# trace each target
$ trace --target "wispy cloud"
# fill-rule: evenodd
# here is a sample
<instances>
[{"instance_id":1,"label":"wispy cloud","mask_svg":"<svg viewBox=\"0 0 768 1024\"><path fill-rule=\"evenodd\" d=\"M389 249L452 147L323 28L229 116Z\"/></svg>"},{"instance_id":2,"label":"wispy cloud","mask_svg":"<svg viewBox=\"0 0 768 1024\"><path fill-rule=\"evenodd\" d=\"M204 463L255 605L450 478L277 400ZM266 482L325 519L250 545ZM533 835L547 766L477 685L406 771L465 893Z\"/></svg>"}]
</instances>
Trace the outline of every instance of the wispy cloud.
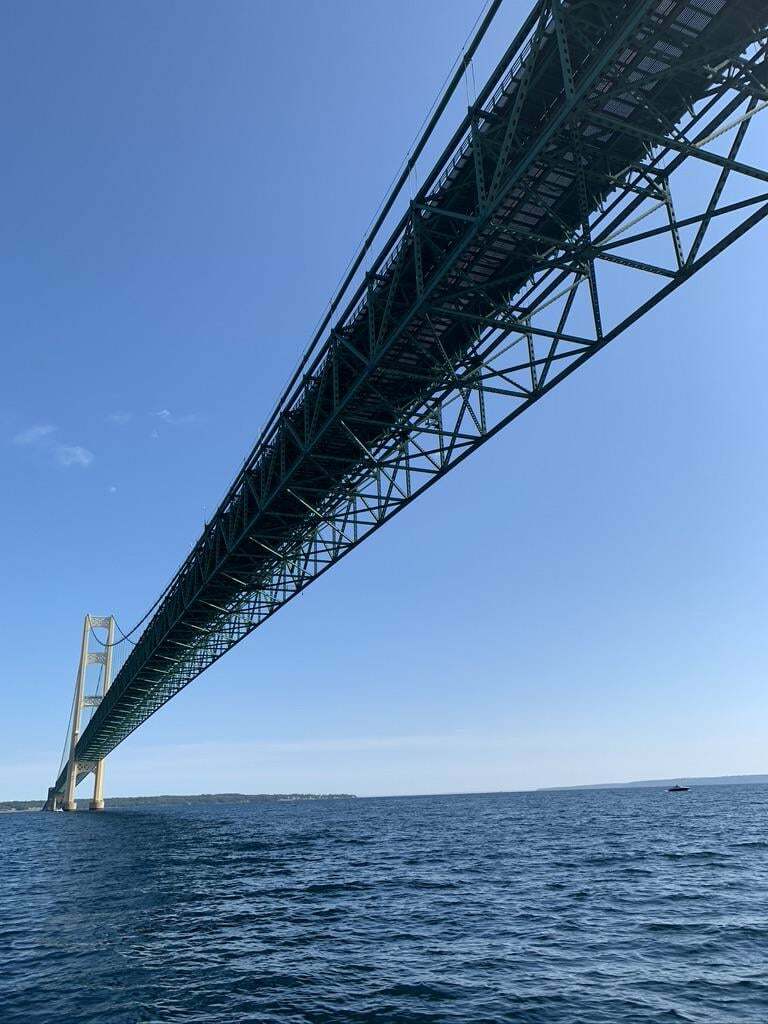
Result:
<instances>
[{"instance_id":1,"label":"wispy cloud","mask_svg":"<svg viewBox=\"0 0 768 1024\"><path fill-rule=\"evenodd\" d=\"M117 411L109 414L106 418L107 422L117 425L124 425L131 421L133 417L132 412L122 411Z\"/></svg>"},{"instance_id":2,"label":"wispy cloud","mask_svg":"<svg viewBox=\"0 0 768 1024\"><path fill-rule=\"evenodd\" d=\"M34 448L43 451L53 458L58 465L65 468L73 467L88 468L94 461L94 453L82 445L74 444L67 444L56 442L54 436L59 428L50 424L36 424L18 433L12 438L12 442L19 446Z\"/></svg>"},{"instance_id":3,"label":"wispy cloud","mask_svg":"<svg viewBox=\"0 0 768 1024\"><path fill-rule=\"evenodd\" d=\"M14 444L22 446L34 445L39 443L50 437L57 429L55 426L48 424L38 424L29 427L15 435L12 440Z\"/></svg>"},{"instance_id":4,"label":"wispy cloud","mask_svg":"<svg viewBox=\"0 0 768 1024\"><path fill-rule=\"evenodd\" d=\"M77 466L85 468L90 466L94 459L93 453L84 447L79 445L56 445L55 453L58 463L62 466L66 467Z\"/></svg>"},{"instance_id":5,"label":"wispy cloud","mask_svg":"<svg viewBox=\"0 0 768 1024\"><path fill-rule=\"evenodd\" d=\"M169 425L185 425L195 422L198 418L196 414L192 413L182 414L184 415L173 414L168 408L163 408L154 415Z\"/></svg>"}]
</instances>

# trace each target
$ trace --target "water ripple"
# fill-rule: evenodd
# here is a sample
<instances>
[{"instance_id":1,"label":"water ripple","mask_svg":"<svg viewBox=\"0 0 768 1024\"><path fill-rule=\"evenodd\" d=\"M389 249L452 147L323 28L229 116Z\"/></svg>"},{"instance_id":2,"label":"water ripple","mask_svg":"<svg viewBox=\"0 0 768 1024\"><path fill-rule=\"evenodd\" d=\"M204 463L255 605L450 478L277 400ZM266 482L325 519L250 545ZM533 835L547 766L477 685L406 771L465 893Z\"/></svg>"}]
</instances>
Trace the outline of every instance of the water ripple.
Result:
<instances>
[{"instance_id":1,"label":"water ripple","mask_svg":"<svg viewBox=\"0 0 768 1024\"><path fill-rule=\"evenodd\" d=\"M0 950L0 1020L5 1024L232 1024L242 1021L287 1024L668 1024L763 1024L768 1017L768 786L696 788L682 797L652 790L552 793L216 806L177 805L94 815L17 814L0 816Z\"/></svg>"}]
</instances>

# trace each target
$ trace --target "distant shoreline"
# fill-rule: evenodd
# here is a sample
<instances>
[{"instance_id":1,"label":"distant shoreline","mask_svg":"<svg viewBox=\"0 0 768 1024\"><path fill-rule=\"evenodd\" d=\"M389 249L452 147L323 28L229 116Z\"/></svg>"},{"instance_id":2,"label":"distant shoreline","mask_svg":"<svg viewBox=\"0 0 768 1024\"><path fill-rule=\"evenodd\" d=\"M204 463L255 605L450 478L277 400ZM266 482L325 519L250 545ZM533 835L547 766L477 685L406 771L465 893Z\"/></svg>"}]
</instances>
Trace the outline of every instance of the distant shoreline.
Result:
<instances>
[{"instance_id":1,"label":"distant shoreline","mask_svg":"<svg viewBox=\"0 0 768 1024\"><path fill-rule=\"evenodd\" d=\"M550 793L580 791L649 788L663 788L678 784L690 787L700 787L730 785L768 785L768 774L702 777L683 776L657 779L547 787L523 790L482 791L461 793L414 794L393 796L376 796L369 799L411 799L427 797L501 795L508 793ZM268 803L367 799L353 794L258 794L221 793L215 794L171 795L122 797L105 798L106 807L161 805L173 804L178 805ZM34 811L42 808L43 800L12 800L0 802L0 813Z\"/></svg>"},{"instance_id":2,"label":"distant shoreline","mask_svg":"<svg viewBox=\"0 0 768 1024\"><path fill-rule=\"evenodd\" d=\"M556 792L578 790L618 789L639 788L658 788L681 784L687 786L701 786L760 784L768 784L768 774L756 774L754 775L735 775L704 777L696 777L682 776L659 779L619 782L550 787L541 787L535 792Z\"/></svg>"},{"instance_id":3,"label":"distant shoreline","mask_svg":"<svg viewBox=\"0 0 768 1024\"><path fill-rule=\"evenodd\" d=\"M189 805L193 804L242 803L270 803L357 799L354 794L313 794L301 793L279 794L256 794L222 793L217 794L167 795L149 796L115 797L105 799L105 807L180 804ZM18 812L40 810L43 805L44 800L14 800L0 802L0 812Z\"/></svg>"}]
</instances>

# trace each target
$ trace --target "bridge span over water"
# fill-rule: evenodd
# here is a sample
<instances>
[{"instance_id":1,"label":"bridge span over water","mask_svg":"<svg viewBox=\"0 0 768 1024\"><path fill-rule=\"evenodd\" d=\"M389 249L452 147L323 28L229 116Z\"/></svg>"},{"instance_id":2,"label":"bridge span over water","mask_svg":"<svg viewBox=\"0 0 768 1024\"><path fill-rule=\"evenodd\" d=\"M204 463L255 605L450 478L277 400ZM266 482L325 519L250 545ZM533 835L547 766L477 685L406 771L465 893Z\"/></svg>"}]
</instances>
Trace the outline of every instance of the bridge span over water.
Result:
<instances>
[{"instance_id":1,"label":"bridge span over water","mask_svg":"<svg viewBox=\"0 0 768 1024\"><path fill-rule=\"evenodd\" d=\"M478 46L490 31L501 0L493 0L348 276L254 448L187 558L130 638L118 645L113 619L85 619L81 662L67 744L47 805L74 808L75 783L93 771L97 779L93 807L101 806L103 758L148 717L327 569L724 251L768 215L768 169L748 161L746 139L760 128L760 113L768 104L768 2L764 0L538 0L414 196L386 237L402 188ZM88 665L101 669L97 693L87 694ZM80 729L83 706L93 714Z\"/></svg>"}]
</instances>

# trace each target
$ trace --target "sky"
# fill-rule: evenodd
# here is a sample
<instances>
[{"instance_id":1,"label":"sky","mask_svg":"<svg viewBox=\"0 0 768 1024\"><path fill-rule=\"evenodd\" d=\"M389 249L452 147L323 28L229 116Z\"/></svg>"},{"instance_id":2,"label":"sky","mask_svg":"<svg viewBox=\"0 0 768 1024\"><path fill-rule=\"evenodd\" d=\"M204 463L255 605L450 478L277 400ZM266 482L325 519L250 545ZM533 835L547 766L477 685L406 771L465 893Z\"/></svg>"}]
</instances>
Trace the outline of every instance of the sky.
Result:
<instances>
[{"instance_id":1,"label":"sky","mask_svg":"<svg viewBox=\"0 0 768 1024\"><path fill-rule=\"evenodd\" d=\"M190 548L255 439L479 12L480 0L227 2L118 0L64 5L34 0L0 8L3 184L0 194L0 476L3 537L0 799L41 797L55 777L72 696L83 614L114 614L125 630L146 611ZM654 777L768 772L766 465L765 247L766 226L750 234L431 490L181 693L109 757L106 795L200 792L349 792L365 795L504 790ZM448 115L449 133L528 8L528 1L508 0ZM768 124L754 127L753 161L768 155Z\"/></svg>"}]
</instances>

